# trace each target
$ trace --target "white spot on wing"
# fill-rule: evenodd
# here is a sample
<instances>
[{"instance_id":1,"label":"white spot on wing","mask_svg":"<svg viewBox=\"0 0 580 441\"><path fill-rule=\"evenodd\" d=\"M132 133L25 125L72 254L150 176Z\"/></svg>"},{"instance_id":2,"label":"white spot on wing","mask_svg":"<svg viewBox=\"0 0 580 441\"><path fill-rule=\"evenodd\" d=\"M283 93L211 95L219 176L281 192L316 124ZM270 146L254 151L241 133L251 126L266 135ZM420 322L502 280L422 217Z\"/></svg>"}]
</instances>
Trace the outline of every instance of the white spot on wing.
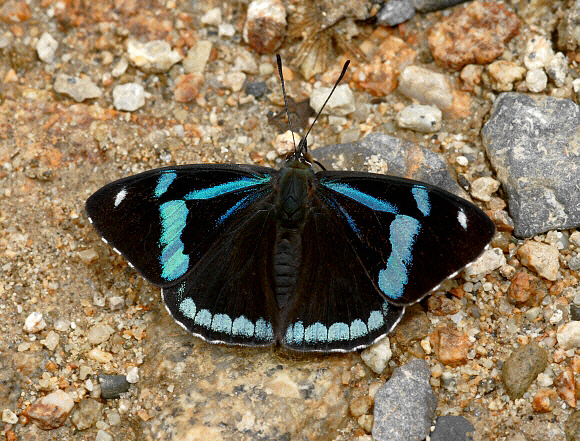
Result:
<instances>
[{"instance_id":1,"label":"white spot on wing","mask_svg":"<svg viewBox=\"0 0 580 441\"><path fill-rule=\"evenodd\" d=\"M117 194L115 198L114 205L116 207L123 201L127 194L127 190L124 188L117 193Z\"/></svg>"},{"instance_id":2,"label":"white spot on wing","mask_svg":"<svg viewBox=\"0 0 580 441\"><path fill-rule=\"evenodd\" d=\"M463 228L465 231L467 228L467 218L463 210L461 209L460 209L457 216L457 219L460 224Z\"/></svg>"}]
</instances>

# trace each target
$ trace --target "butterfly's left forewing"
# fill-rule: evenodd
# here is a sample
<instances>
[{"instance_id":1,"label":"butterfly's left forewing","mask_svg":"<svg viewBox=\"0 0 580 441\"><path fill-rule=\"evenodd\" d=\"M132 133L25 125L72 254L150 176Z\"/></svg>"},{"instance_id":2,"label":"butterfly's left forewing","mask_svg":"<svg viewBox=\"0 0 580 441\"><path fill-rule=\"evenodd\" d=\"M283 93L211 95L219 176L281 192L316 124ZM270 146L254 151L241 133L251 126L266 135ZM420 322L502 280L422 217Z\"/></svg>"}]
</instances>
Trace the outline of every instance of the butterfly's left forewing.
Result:
<instances>
[{"instance_id":1,"label":"butterfly's left forewing","mask_svg":"<svg viewBox=\"0 0 580 441\"><path fill-rule=\"evenodd\" d=\"M481 210L471 203L439 188L420 182L399 178L374 174L342 171L322 171L317 174L319 185L318 190L321 200L331 208L373 283L392 305L408 305L420 300L447 278L454 275L479 256L490 242L495 230L494 224Z\"/></svg>"},{"instance_id":2,"label":"butterfly's left forewing","mask_svg":"<svg viewBox=\"0 0 580 441\"><path fill-rule=\"evenodd\" d=\"M160 286L171 286L187 273L206 252L212 244L212 240L227 228L230 221L245 208L267 197L271 192L271 178L275 170L265 167L226 165L194 165L171 167L149 171L110 183L93 194L86 202L87 213L96 230L104 240L127 259L135 269L149 281Z\"/></svg>"}]
</instances>

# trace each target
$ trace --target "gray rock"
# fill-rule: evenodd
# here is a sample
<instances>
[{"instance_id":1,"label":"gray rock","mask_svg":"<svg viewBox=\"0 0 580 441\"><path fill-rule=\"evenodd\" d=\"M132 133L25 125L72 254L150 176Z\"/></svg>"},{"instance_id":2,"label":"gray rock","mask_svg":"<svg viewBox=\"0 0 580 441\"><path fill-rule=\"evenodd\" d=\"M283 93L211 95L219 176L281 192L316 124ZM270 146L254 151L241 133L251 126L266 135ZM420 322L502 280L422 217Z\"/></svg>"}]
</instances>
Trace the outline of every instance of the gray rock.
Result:
<instances>
[{"instance_id":1,"label":"gray rock","mask_svg":"<svg viewBox=\"0 0 580 441\"><path fill-rule=\"evenodd\" d=\"M359 142L326 146L311 151L312 156L323 164L326 168L338 170L346 170L369 171L417 180L436 185L461 197L466 197L465 193L453 178L445 161L441 156L412 142L403 140L381 133L372 133Z\"/></svg>"},{"instance_id":2,"label":"gray rock","mask_svg":"<svg viewBox=\"0 0 580 441\"><path fill-rule=\"evenodd\" d=\"M129 390L130 384L124 375L102 374L97 376L101 387L101 397L107 399L118 398L120 394Z\"/></svg>"},{"instance_id":3,"label":"gray rock","mask_svg":"<svg viewBox=\"0 0 580 441\"><path fill-rule=\"evenodd\" d=\"M580 172L580 107L570 100L541 96L532 96L511 92L501 94L496 100L492 108L492 116L482 129L482 138L490 160L507 194L509 209L515 225L514 234L519 237L529 237L553 229L566 229L580 225Z\"/></svg>"},{"instance_id":4,"label":"gray rock","mask_svg":"<svg viewBox=\"0 0 580 441\"><path fill-rule=\"evenodd\" d=\"M87 99L98 98L102 96L102 90L88 78L82 78L70 76L60 72L57 76L53 87L55 91L69 96L77 102L81 102Z\"/></svg>"},{"instance_id":5,"label":"gray rock","mask_svg":"<svg viewBox=\"0 0 580 441\"><path fill-rule=\"evenodd\" d=\"M414 5L416 10L420 12L429 12L444 9L466 1L467 0L414 0Z\"/></svg>"},{"instance_id":6,"label":"gray rock","mask_svg":"<svg viewBox=\"0 0 580 441\"><path fill-rule=\"evenodd\" d=\"M546 369L548 358L548 354L546 350L539 346L535 341L531 343L520 347L513 351L509 358L505 362L502 369L502 380L509 396L513 399L521 398L538 375Z\"/></svg>"},{"instance_id":7,"label":"gray rock","mask_svg":"<svg viewBox=\"0 0 580 441\"><path fill-rule=\"evenodd\" d=\"M380 25L389 26L395 26L408 20L414 16L415 12L415 8L412 0L391 0L386 2L376 15L377 20Z\"/></svg>"},{"instance_id":8,"label":"gray rock","mask_svg":"<svg viewBox=\"0 0 580 441\"><path fill-rule=\"evenodd\" d=\"M471 423L465 418L461 416L441 416L436 419L435 430L432 432L430 437L431 441L467 441L473 439L467 434L470 432L475 432L475 429Z\"/></svg>"},{"instance_id":9,"label":"gray rock","mask_svg":"<svg viewBox=\"0 0 580 441\"><path fill-rule=\"evenodd\" d=\"M373 438L378 441L388 440L397 441L423 440L429 433L429 429L435 415L437 400L430 385L430 367L423 359L415 359L410 362L396 369L390 379L379 390L375 395L374 412L374 423L372 431Z\"/></svg>"}]
</instances>

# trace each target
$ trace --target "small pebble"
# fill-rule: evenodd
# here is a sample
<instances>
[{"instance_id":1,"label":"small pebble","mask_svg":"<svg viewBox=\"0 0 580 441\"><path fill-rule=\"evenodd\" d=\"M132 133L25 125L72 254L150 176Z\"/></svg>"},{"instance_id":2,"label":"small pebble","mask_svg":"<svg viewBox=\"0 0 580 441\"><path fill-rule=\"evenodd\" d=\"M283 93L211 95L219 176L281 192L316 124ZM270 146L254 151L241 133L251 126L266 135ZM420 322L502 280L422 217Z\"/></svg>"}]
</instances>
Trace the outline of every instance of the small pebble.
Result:
<instances>
[{"instance_id":1,"label":"small pebble","mask_svg":"<svg viewBox=\"0 0 580 441\"><path fill-rule=\"evenodd\" d=\"M154 40L145 44L133 39L129 39L127 46L127 54L130 62L144 72L166 72L177 62L181 61L182 57L176 50L172 50L168 42L161 40Z\"/></svg>"},{"instance_id":2,"label":"small pebble","mask_svg":"<svg viewBox=\"0 0 580 441\"><path fill-rule=\"evenodd\" d=\"M559 267L559 253L557 247L534 241L528 241L518 249L517 253L521 260L522 264L533 270L539 275L544 278L551 281L557 280Z\"/></svg>"},{"instance_id":3,"label":"small pebble","mask_svg":"<svg viewBox=\"0 0 580 441\"><path fill-rule=\"evenodd\" d=\"M174 91L174 95L175 101L180 102L189 102L194 100L198 95L201 87L204 81L204 77L202 73L198 72L194 72L187 74L181 75L178 77Z\"/></svg>"},{"instance_id":4,"label":"small pebble","mask_svg":"<svg viewBox=\"0 0 580 441\"><path fill-rule=\"evenodd\" d=\"M202 24L212 26L217 26L222 23L222 12L220 8L213 8L205 13L201 18L200 20Z\"/></svg>"},{"instance_id":5,"label":"small pebble","mask_svg":"<svg viewBox=\"0 0 580 441\"><path fill-rule=\"evenodd\" d=\"M111 71L111 75L116 78L117 78L124 74L129 66L129 62L125 56L124 56L119 59L119 61L113 67Z\"/></svg>"},{"instance_id":6,"label":"small pebble","mask_svg":"<svg viewBox=\"0 0 580 441\"><path fill-rule=\"evenodd\" d=\"M279 47L286 34L286 10L281 0L254 0L248 6L243 34L244 41L253 49L261 54L272 53Z\"/></svg>"},{"instance_id":7,"label":"small pebble","mask_svg":"<svg viewBox=\"0 0 580 441\"><path fill-rule=\"evenodd\" d=\"M529 70L526 75L526 84L529 91L536 93L542 92L546 88L547 84L548 78L546 74L543 69L536 69L532 70Z\"/></svg>"},{"instance_id":8,"label":"small pebble","mask_svg":"<svg viewBox=\"0 0 580 441\"><path fill-rule=\"evenodd\" d=\"M98 378L101 389L101 394L102 398L108 399L119 398L120 394L125 392L129 390L130 384L124 375L99 374Z\"/></svg>"},{"instance_id":9,"label":"small pebble","mask_svg":"<svg viewBox=\"0 0 580 441\"><path fill-rule=\"evenodd\" d=\"M382 374L392 356L392 351L391 351L389 338L385 337L379 341L361 352L361 357L365 364L378 374Z\"/></svg>"},{"instance_id":10,"label":"small pebble","mask_svg":"<svg viewBox=\"0 0 580 441\"><path fill-rule=\"evenodd\" d=\"M413 104L406 107L399 112L397 116L397 124L402 128L406 128L426 133L435 132L441 129L442 113L437 107L417 104Z\"/></svg>"},{"instance_id":11,"label":"small pebble","mask_svg":"<svg viewBox=\"0 0 580 441\"><path fill-rule=\"evenodd\" d=\"M241 90L243 86L246 79L246 75L242 72L234 72L229 73L225 75L223 82L224 87L228 88L234 92L237 92Z\"/></svg>"},{"instance_id":12,"label":"small pebble","mask_svg":"<svg viewBox=\"0 0 580 441\"><path fill-rule=\"evenodd\" d=\"M88 333L87 338L90 344L97 345L102 343L108 340L110 336L114 333L114 329L107 324L96 324L90 328Z\"/></svg>"},{"instance_id":13,"label":"small pebble","mask_svg":"<svg viewBox=\"0 0 580 441\"><path fill-rule=\"evenodd\" d=\"M94 348L89 351L86 354L88 358L95 361L103 364L112 361L113 357L113 355L109 353L98 348Z\"/></svg>"},{"instance_id":14,"label":"small pebble","mask_svg":"<svg viewBox=\"0 0 580 441\"><path fill-rule=\"evenodd\" d=\"M102 96L102 90L87 77L82 78L70 76L63 73L59 73L56 78L53 86L55 91L62 94L67 95L74 99L77 102L81 102L88 99L98 98Z\"/></svg>"},{"instance_id":15,"label":"small pebble","mask_svg":"<svg viewBox=\"0 0 580 441\"><path fill-rule=\"evenodd\" d=\"M48 32L44 32L41 36L37 44L36 49L38 56L40 60L46 63L53 63L55 53L58 47L58 42Z\"/></svg>"},{"instance_id":16,"label":"small pebble","mask_svg":"<svg viewBox=\"0 0 580 441\"><path fill-rule=\"evenodd\" d=\"M202 72L204 71L211 54L213 43L208 40L201 40L196 43L194 47L190 49L186 58L182 62L183 67L186 74L197 72Z\"/></svg>"},{"instance_id":17,"label":"small pebble","mask_svg":"<svg viewBox=\"0 0 580 441\"><path fill-rule=\"evenodd\" d=\"M247 82L246 85L245 92L247 95L251 95L255 97L256 98L260 98L263 96L268 93L268 87L266 83L264 82L259 81L257 82Z\"/></svg>"},{"instance_id":18,"label":"small pebble","mask_svg":"<svg viewBox=\"0 0 580 441\"><path fill-rule=\"evenodd\" d=\"M113 105L118 110L131 112L136 110L145 105L145 92L143 87L141 84L133 83L128 83L121 85L117 85L113 90Z\"/></svg>"},{"instance_id":19,"label":"small pebble","mask_svg":"<svg viewBox=\"0 0 580 441\"><path fill-rule=\"evenodd\" d=\"M113 441L113 436L103 430L98 430L97 432L97 436L95 437L95 441Z\"/></svg>"},{"instance_id":20,"label":"small pebble","mask_svg":"<svg viewBox=\"0 0 580 441\"><path fill-rule=\"evenodd\" d=\"M43 344L48 350L53 351L55 350L59 343L60 335L51 329L45 339L41 340L41 344Z\"/></svg>"},{"instance_id":21,"label":"small pebble","mask_svg":"<svg viewBox=\"0 0 580 441\"><path fill-rule=\"evenodd\" d=\"M354 95L348 84L342 84L337 87L324 108L322 113L343 116L356 111ZM332 88L328 87L320 87L313 90L310 96L310 105L316 113L318 113L331 92Z\"/></svg>"},{"instance_id":22,"label":"small pebble","mask_svg":"<svg viewBox=\"0 0 580 441\"><path fill-rule=\"evenodd\" d=\"M494 270L499 268L506 264L506 259L502 250L498 248L492 248L494 249L487 250L474 262L464 270L464 277L469 281L475 281L479 280Z\"/></svg>"},{"instance_id":23,"label":"small pebble","mask_svg":"<svg viewBox=\"0 0 580 441\"><path fill-rule=\"evenodd\" d=\"M109 309L113 311L119 310L123 308L125 303L124 297L120 296L112 296L107 299Z\"/></svg>"},{"instance_id":24,"label":"small pebble","mask_svg":"<svg viewBox=\"0 0 580 441\"><path fill-rule=\"evenodd\" d=\"M221 37L232 38L235 34L235 28L232 24L228 23L223 23L218 26L218 35Z\"/></svg>"},{"instance_id":25,"label":"small pebble","mask_svg":"<svg viewBox=\"0 0 580 441\"><path fill-rule=\"evenodd\" d=\"M488 203L491 199L491 195L497 191L500 186L500 182L490 177L482 177L473 181L470 192L473 197L477 199Z\"/></svg>"},{"instance_id":26,"label":"small pebble","mask_svg":"<svg viewBox=\"0 0 580 441\"><path fill-rule=\"evenodd\" d=\"M38 312L32 312L26 319L23 328L25 332L30 333L37 333L46 328L47 324L43 319L43 315Z\"/></svg>"},{"instance_id":27,"label":"small pebble","mask_svg":"<svg viewBox=\"0 0 580 441\"><path fill-rule=\"evenodd\" d=\"M553 58L554 54L551 41L542 36L534 36L527 41L524 56L524 63L527 69L531 71L544 68L549 62Z\"/></svg>"},{"instance_id":28,"label":"small pebble","mask_svg":"<svg viewBox=\"0 0 580 441\"><path fill-rule=\"evenodd\" d=\"M539 374L545 370L548 360L548 354L546 350L538 345L535 341L529 344L521 346L513 351L509 357L505 362L502 369L502 380L508 394L512 400L522 397L529 387Z\"/></svg>"},{"instance_id":29,"label":"small pebble","mask_svg":"<svg viewBox=\"0 0 580 441\"><path fill-rule=\"evenodd\" d=\"M18 416L13 412L9 409L4 409L2 412L2 422L9 424L16 424L18 421Z\"/></svg>"},{"instance_id":30,"label":"small pebble","mask_svg":"<svg viewBox=\"0 0 580 441\"><path fill-rule=\"evenodd\" d=\"M98 253L92 248L88 248L88 249L80 251L78 253L79 258L84 264L89 265L93 262L97 260L99 257Z\"/></svg>"},{"instance_id":31,"label":"small pebble","mask_svg":"<svg viewBox=\"0 0 580 441\"><path fill-rule=\"evenodd\" d=\"M138 367L134 366L130 368L129 368L127 372L126 378L127 382L131 383L132 384L137 383L139 380L139 373Z\"/></svg>"},{"instance_id":32,"label":"small pebble","mask_svg":"<svg viewBox=\"0 0 580 441\"><path fill-rule=\"evenodd\" d=\"M54 429L62 426L73 408L74 402L70 395L59 389L58 390L36 400L30 407L27 412L28 418L36 424L40 428L46 430Z\"/></svg>"},{"instance_id":33,"label":"small pebble","mask_svg":"<svg viewBox=\"0 0 580 441\"><path fill-rule=\"evenodd\" d=\"M556 334L558 345L564 350L579 348L580 346L580 321L571 321L559 327Z\"/></svg>"},{"instance_id":34,"label":"small pebble","mask_svg":"<svg viewBox=\"0 0 580 441\"><path fill-rule=\"evenodd\" d=\"M103 404L93 399L85 398L79 402L75 410L71 416L71 421L78 430L85 430L93 426L101 417L101 413Z\"/></svg>"},{"instance_id":35,"label":"small pebble","mask_svg":"<svg viewBox=\"0 0 580 441\"><path fill-rule=\"evenodd\" d=\"M88 376L92 374L93 372L91 367L86 365L81 365L79 369L79 379L82 380L86 380Z\"/></svg>"}]
</instances>

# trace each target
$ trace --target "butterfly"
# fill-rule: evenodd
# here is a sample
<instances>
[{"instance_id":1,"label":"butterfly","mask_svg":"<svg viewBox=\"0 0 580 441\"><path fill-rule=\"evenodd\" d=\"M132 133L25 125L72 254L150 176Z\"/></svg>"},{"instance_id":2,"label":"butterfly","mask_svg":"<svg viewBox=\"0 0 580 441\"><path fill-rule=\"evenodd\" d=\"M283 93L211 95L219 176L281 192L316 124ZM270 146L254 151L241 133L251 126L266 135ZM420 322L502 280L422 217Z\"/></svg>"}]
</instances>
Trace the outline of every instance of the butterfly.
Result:
<instances>
[{"instance_id":1,"label":"butterfly","mask_svg":"<svg viewBox=\"0 0 580 441\"><path fill-rule=\"evenodd\" d=\"M326 170L307 153L306 135L279 169L253 165L207 164L172 166L148 171L112 182L95 192L86 202L86 212L97 233L120 254L149 282L162 288L162 298L169 313L183 328L209 342L253 346L279 345L296 351L345 352L367 347L390 332L400 320L407 306L420 300L479 256L490 242L495 230L493 222L475 205L438 187L412 180L363 172ZM348 66L347 61L335 86L342 80ZM278 67L285 96L280 59L278 55Z\"/></svg>"}]
</instances>

